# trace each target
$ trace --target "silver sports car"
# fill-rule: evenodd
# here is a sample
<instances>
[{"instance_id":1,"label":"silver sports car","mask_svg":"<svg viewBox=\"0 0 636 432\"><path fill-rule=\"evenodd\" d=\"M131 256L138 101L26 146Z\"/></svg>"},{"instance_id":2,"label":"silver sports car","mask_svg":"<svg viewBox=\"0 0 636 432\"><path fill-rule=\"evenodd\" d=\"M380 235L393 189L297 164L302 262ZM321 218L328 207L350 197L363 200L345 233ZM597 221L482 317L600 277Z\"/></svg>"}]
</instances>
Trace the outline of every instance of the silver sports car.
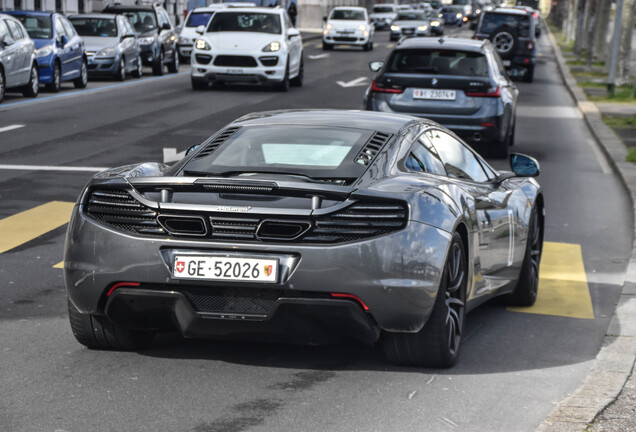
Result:
<instances>
[{"instance_id":1,"label":"silver sports car","mask_svg":"<svg viewBox=\"0 0 636 432\"><path fill-rule=\"evenodd\" d=\"M450 367L457 361L463 337L466 312L493 297L504 294L510 303L529 306L536 300L544 221L544 202L540 185L532 178L540 172L536 160L516 153L511 156L512 171L496 171L451 132L432 121L401 115L359 111L300 110L256 113L245 116L224 127L172 166L150 163L115 168L95 175L80 195L68 228L64 262L70 321L76 340L93 349L138 349L148 344L157 332L177 329L184 337L325 343L344 337L372 344L380 342L389 360L404 365Z\"/></svg>"}]
</instances>

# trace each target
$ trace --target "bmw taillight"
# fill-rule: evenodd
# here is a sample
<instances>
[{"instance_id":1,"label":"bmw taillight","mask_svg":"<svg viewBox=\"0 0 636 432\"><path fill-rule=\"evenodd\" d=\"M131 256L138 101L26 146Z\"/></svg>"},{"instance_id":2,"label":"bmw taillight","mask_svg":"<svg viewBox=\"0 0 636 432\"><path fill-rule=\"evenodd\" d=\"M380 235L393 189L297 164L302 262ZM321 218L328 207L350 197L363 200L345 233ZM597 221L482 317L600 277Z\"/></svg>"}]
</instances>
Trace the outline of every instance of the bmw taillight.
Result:
<instances>
[{"instance_id":1,"label":"bmw taillight","mask_svg":"<svg viewBox=\"0 0 636 432\"><path fill-rule=\"evenodd\" d=\"M379 84L374 80L373 79L371 87L371 91L375 92L388 93L400 94L404 92L404 88L394 88L396 87L390 88L385 87L381 84Z\"/></svg>"},{"instance_id":2,"label":"bmw taillight","mask_svg":"<svg viewBox=\"0 0 636 432\"><path fill-rule=\"evenodd\" d=\"M494 91L482 92L466 92L466 96L471 97L484 97L499 98L501 95L501 86L497 86L497 87Z\"/></svg>"}]
</instances>

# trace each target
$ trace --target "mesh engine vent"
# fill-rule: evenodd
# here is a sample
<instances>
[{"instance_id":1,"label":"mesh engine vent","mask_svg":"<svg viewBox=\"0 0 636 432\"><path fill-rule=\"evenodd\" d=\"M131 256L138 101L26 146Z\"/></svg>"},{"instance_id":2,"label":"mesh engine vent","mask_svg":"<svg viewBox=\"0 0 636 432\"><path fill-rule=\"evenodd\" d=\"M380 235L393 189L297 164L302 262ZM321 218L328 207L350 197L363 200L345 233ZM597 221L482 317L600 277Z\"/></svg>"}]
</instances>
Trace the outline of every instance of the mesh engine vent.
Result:
<instances>
[{"instance_id":1,"label":"mesh engine vent","mask_svg":"<svg viewBox=\"0 0 636 432\"><path fill-rule=\"evenodd\" d=\"M218 135L215 139L205 146L205 148L200 151L194 158L196 159L205 157L209 155L213 152L224 142L236 132L241 128L239 127L233 127L226 129Z\"/></svg>"},{"instance_id":2,"label":"mesh engine vent","mask_svg":"<svg viewBox=\"0 0 636 432\"><path fill-rule=\"evenodd\" d=\"M140 234L154 234L158 235L166 233L158 224L156 218L157 213L153 210L143 205L136 200L127 192L123 190L102 190L96 189L91 192L85 204L85 213L107 224L125 231L134 232Z\"/></svg>"},{"instance_id":3,"label":"mesh engine vent","mask_svg":"<svg viewBox=\"0 0 636 432\"><path fill-rule=\"evenodd\" d=\"M375 132L362 149L356 157L355 162L363 166L369 166L370 164L382 148L391 137L392 135L387 133L381 132Z\"/></svg>"}]
</instances>

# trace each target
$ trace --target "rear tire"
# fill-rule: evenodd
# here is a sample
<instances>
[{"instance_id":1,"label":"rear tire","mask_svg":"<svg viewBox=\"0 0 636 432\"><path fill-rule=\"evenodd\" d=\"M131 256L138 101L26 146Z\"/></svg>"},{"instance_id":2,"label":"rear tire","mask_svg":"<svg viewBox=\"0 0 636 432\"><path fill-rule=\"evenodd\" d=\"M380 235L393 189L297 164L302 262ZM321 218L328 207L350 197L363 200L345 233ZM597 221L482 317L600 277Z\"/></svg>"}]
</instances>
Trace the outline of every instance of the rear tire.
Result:
<instances>
[{"instance_id":1,"label":"rear tire","mask_svg":"<svg viewBox=\"0 0 636 432\"><path fill-rule=\"evenodd\" d=\"M37 65L33 64L31 70L30 74L30 78L28 84L22 87L22 92L23 96L31 98L36 98L39 92L39 73Z\"/></svg>"},{"instance_id":2,"label":"rear tire","mask_svg":"<svg viewBox=\"0 0 636 432\"><path fill-rule=\"evenodd\" d=\"M84 60L83 58L80 71L80 76L73 81L74 87L80 89L86 88L88 82L88 78L87 65L85 58Z\"/></svg>"},{"instance_id":3,"label":"rear tire","mask_svg":"<svg viewBox=\"0 0 636 432\"><path fill-rule=\"evenodd\" d=\"M461 237L456 231L452 238L439 289L432 312L423 328L418 333L401 333L385 332L382 339L382 345L386 358L394 364L421 367L447 368L454 365L458 358L463 338L468 270L464 245Z\"/></svg>"},{"instance_id":4,"label":"rear tire","mask_svg":"<svg viewBox=\"0 0 636 432\"><path fill-rule=\"evenodd\" d=\"M517 45L518 35L516 31L509 27L503 27L498 28L492 32L489 38L492 42L496 50L500 55L502 59L508 59L513 56Z\"/></svg>"},{"instance_id":5,"label":"rear tire","mask_svg":"<svg viewBox=\"0 0 636 432\"><path fill-rule=\"evenodd\" d=\"M59 93L61 86L61 69L59 63L55 61L53 69L53 74L51 83L46 84L47 91L54 93Z\"/></svg>"},{"instance_id":6,"label":"rear tire","mask_svg":"<svg viewBox=\"0 0 636 432\"><path fill-rule=\"evenodd\" d=\"M147 347L153 340L155 334L129 330L112 323L107 317L82 313L76 309L69 299L68 304L69 321L72 331L77 341L88 348L93 349L116 350L139 350Z\"/></svg>"},{"instance_id":7,"label":"rear tire","mask_svg":"<svg viewBox=\"0 0 636 432\"><path fill-rule=\"evenodd\" d=\"M6 91L6 85L4 77L4 72L2 68L0 68L0 104L4 99L4 98Z\"/></svg>"},{"instance_id":8,"label":"rear tire","mask_svg":"<svg viewBox=\"0 0 636 432\"><path fill-rule=\"evenodd\" d=\"M523 262L518 282L514 292L503 298L507 305L527 307L532 306L536 301L538 291L539 271L543 242L543 234L541 230L541 225L536 204L533 207L529 222L529 226L527 244Z\"/></svg>"}]
</instances>

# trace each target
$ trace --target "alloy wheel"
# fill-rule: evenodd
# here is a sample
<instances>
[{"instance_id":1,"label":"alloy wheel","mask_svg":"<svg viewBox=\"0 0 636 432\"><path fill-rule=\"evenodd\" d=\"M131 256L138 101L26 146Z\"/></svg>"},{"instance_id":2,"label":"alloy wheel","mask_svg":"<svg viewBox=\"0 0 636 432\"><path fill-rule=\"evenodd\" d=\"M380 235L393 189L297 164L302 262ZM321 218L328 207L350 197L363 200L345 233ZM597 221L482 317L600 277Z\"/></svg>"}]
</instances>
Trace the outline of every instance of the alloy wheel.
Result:
<instances>
[{"instance_id":1,"label":"alloy wheel","mask_svg":"<svg viewBox=\"0 0 636 432\"><path fill-rule=\"evenodd\" d=\"M514 42L513 36L509 33L505 32L500 32L502 33L497 34L493 41L497 51L501 54L504 54L508 52L512 49Z\"/></svg>"},{"instance_id":2,"label":"alloy wheel","mask_svg":"<svg viewBox=\"0 0 636 432\"><path fill-rule=\"evenodd\" d=\"M542 250L541 232L539 225L539 219L535 211L533 215L530 227L531 232L529 236L530 244L530 258L532 267L531 271L532 281L532 287L533 287L535 296L538 289L538 282L539 268Z\"/></svg>"},{"instance_id":3,"label":"alloy wheel","mask_svg":"<svg viewBox=\"0 0 636 432\"><path fill-rule=\"evenodd\" d=\"M461 341L465 308L465 295L464 290L466 274L466 265L463 251L460 243L453 243L450 250L446 266L446 279L445 302L447 311L446 322L446 328L448 339L448 344L449 352L453 355L457 354Z\"/></svg>"}]
</instances>

